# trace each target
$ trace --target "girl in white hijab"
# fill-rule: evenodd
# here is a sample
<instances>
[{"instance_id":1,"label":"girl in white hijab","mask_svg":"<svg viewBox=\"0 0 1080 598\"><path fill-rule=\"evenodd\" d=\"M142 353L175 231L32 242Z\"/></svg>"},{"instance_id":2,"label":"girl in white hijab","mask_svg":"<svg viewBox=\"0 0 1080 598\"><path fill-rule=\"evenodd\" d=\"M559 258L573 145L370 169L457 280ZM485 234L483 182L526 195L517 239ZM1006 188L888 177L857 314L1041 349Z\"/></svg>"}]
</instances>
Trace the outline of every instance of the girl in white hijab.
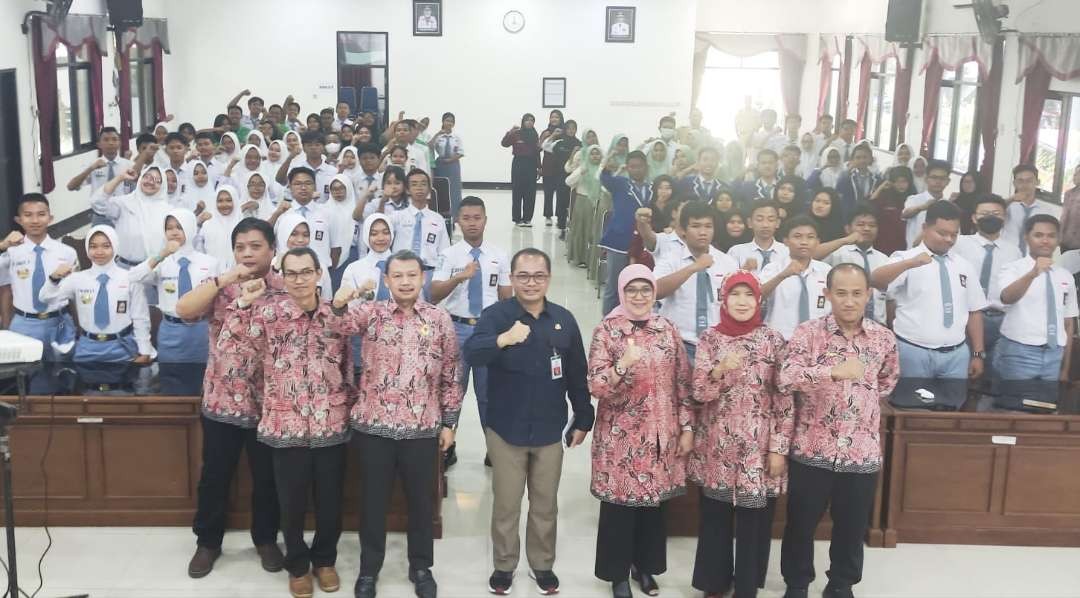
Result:
<instances>
[{"instance_id":1,"label":"girl in white hijab","mask_svg":"<svg viewBox=\"0 0 1080 598\"><path fill-rule=\"evenodd\" d=\"M347 287L358 289L370 287L370 300L384 301L390 298L389 292L383 279L383 267L390 256L394 236L391 221L384 213L373 213L365 218L361 227L359 242L362 257L348 265L345 269L340 284ZM362 335L354 335L351 340L355 364L360 364L361 353L360 348Z\"/></svg>"},{"instance_id":2,"label":"girl in white hijab","mask_svg":"<svg viewBox=\"0 0 1080 598\"><path fill-rule=\"evenodd\" d=\"M170 167L166 167L163 172L166 185L166 197L171 206L177 207L181 204L183 187L176 171Z\"/></svg>"},{"instance_id":3,"label":"girl in white hijab","mask_svg":"<svg viewBox=\"0 0 1080 598\"><path fill-rule=\"evenodd\" d=\"M272 179L260 172L249 172L238 189L240 196L240 208L245 217L250 216L269 221L284 193L284 188Z\"/></svg>"},{"instance_id":4,"label":"girl in white hijab","mask_svg":"<svg viewBox=\"0 0 1080 598\"><path fill-rule=\"evenodd\" d=\"M126 269L139 264L148 257L157 253L164 246L164 231L159 225L172 207L167 198L167 186L163 169L156 166L147 166L137 178L133 170L121 172L118 176L101 187L92 195L91 202L94 210L110 219L114 224L116 234L122 242L115 250L119 264ZM135 182L134 191L121 195L113 195L117 188L126 181Z\"/></svg>"},{"instance_id":5,"label":"girl in white hijab","mask_svg":"<svg viewBox=\"0 0 1080 598\"><path fill-rule=\"evenodd\" d=\"M239 188L253 171L270 177L273 173L263 160L262 153L256 145L250 144L244 146L230 161L224 172L225 183Z\"/></svg>"},{"instance_id":6,"label":"girl in white hijab","mask_svg":"<svg viewBox=\"0 0 1080 598\"><path fill-rule=\"evenodd\" d=\"M215 200L199 217L200 228L196 246L200 251L216 259L222 271L226 271L235 265L231 237L232 231L243 217L240 208L239 194L236 188L230 185L221 185L217 190Z\"/></svg>"},{"instance_id":7,"label":"girl in white hijab","mask_svg":"<svg viewBox=\"0 0 1080 598\"><path fill-rule=\"evenodd\" d=\"M221 171L224 171L234 156L236 156L240 150L241 146L237 136L234 132L229 131L222 135L217 154L214 156L214 160L219 164Z\"/></svg>"},{"instance_id":8,"label":"girl in white hijab","mask_svg":"<svg viewBox=\"0 0 1080 598\"><path fill-rule=\"evenodd\" d=\"M257 147L260 153L261 157L265 157L267 152L268 146L264 136L259 130L252 130L248 132L247 139L243 140L244 145L253 145Z\"/></svg>"},{"instance_id":9,"label":"girl in white hijab","mask_svg":"<svg viewBox=\"0 0 1080 598\"><path fill-rule=\"evenodd\" d=\"M205 164L198 160L193 160L188 164L192 164L192 174L184 189L183 195L179 204L198 215L212 203L215 197L214 189L209 179L209 173Z\"/></svg>"},{"instance_id":10,"label":"girl in white hijab","mask_svg":"<svg viewBox=\"0 0 1080 598\"><path fill-rule=\"evenodd\" d=\"M165 139L169 132L169 130L166 122L159 122L154 126L153 133L155 140L159 147L153 158L153 164L157 165L163 168L170 164L170 159L166 151L165 145Z\"/></svg>"},{"instance_id":11,"label":"girl in white hijab","mask_svg":"<svg viewBox=\"0 0 1080 598\"><path fill-rule=\"evenodd\" d=\"M283 140L272 140L267 147L267 157L264 163L269 165L274 173L277 171L288 156L286 144Z\"/></svg>"},{"instance_id":12,"label":"girl in white hijab","mask_svg":"<svg viewBox=\"0 0 1080 598\"><path fill-rule=\"evenodd\" d=\"M926 191L927 186L926 177L926 172L928 164L927 160L921 156L916 156L911 164L914 184L914 194L922 193Z\"/></svg>"},{"instance_id":13,"label":"girl in white hijab","mask_svg":"<svg viewBox=\"0 0 1080 598\"><path fill-rule=\"evenodd\" d=\"M796 170L795 174L807 180L817 167L820 160L819 155L816 151L816 142L812 134L808 132L802 135L800 139L800 160Z\"/></svg>"},{"instance_id":14,"label":"girl in white hijab","mask_svg":"<svg viewBox=\"0 0 1080 598\"><path fill-rule=\"evenodd\" d=\"M272 264L274 271L281 273L281 259L288 250L295 248L309 246L311 228L306 218L298 212L287 212L279 217L275 225L276 248L277 252ZM322 274L318 287L320 298L328 300L333 299L333 291L328 267L322 267Z\"/></svg>"},{"instance_id":15,"label":"girl in white hijab","mask_svg":"<svg viewBox=\"0 0 1080 598\"><path fill-rule=\"evenodd\" d=\"M333 177L329 186L329 199L324 205L331 215L330 219L332 225L337 227L335 238L349 240L349 245L343 252L340 266L335 270L335 274L332 278L337 287L346 264L360 257L356 248L360 231L360 222L353 219L354 211L356 207L356 197L355 190L352 180L345 174L338 174Z\"/></svg>"},{"instance_id":16,"label":"girl in white hijab","mask_svg":"<svg viewBox=\"0 0 1080 598\"><path fill-rule=\"evenodd\" d=\"M835 188L838 178L845 170L840 150L833 146L826 148L821 158L819 168L812 174L808 183L812 189L818 189L824 187Z\"/></svg>"}]
</instances>

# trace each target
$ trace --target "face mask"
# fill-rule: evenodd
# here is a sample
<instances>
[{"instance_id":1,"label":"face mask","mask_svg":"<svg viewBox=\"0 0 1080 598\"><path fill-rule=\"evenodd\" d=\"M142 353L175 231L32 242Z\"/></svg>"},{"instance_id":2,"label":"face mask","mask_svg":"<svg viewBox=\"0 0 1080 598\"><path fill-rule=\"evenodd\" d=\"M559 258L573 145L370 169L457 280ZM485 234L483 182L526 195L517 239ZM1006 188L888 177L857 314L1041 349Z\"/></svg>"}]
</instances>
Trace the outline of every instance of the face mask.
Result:
<instances>
[{"instance_id":1,"label":"face mask","mask_svg":"<svg viewBox=\"0 0 1080 598\"><path fill-rule=\"evenodd\" d=\"M669 141L674 138L676 133L675 129L669 128L661 128L660 131L661 136L665 141Z\"/></svg>"},{"instance_id":2,"label":"face mask","mask_svg":"<svg viewBox=\"0 0 1080 598\"><path fill-rule=\"evenodd\" d=\"M325 149L327 153L332 155L337 154L341 147L340 143L329 143L325 145Z\"/></svg>"},{"instance_id":3,"label":"face mask","mask_svg":"<svg viewBox=\"0 0 1080 598\"><path fill-rule=\"evenodd\" d=\"M1004 219L997 216L984 216L976 221L978 230L986 234L997 234L1003 227L1004 223Z\"/></svg>"}]
</instances>

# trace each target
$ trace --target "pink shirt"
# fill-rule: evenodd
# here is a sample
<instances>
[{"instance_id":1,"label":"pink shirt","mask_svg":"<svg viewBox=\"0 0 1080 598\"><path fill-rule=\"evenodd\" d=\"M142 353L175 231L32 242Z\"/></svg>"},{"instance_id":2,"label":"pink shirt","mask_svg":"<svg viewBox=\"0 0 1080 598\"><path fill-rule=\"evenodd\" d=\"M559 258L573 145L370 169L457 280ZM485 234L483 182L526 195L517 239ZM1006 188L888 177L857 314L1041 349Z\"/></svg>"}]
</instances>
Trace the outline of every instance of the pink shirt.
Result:
<instances>
[{"instance_id":1,"label":"pink shirt","mask_svg":"<svg viewBox=\"0 0 1080 598\"><path fill-rule=\"evenodd\" d=\"M695 448L690 458L689 476L709 498L748 508L764 508L769 497L775 497L786 489L786 476L770 477L765 470L768 453L788 454L794 421L792 394L777 389L776 376L784 346L782 334L770 328L761 326L747 334L737 337L725 336L712 327L699 339L693 375L693 399L703 404L695 431ZM726 354L735 352L743 356L741 368L724 372L718 381L709 374Z\"/></svg>"},{"instance_id":2,"label":"pink shirt","mask_svg":"<svg viewBox=\"0 0 1080 598\"><path fill-rule=\"evenodd\" d=\"M778 387L781 392L798 392L795 399L795 426L790 456L803 464L839 472L872 473L880 469L882 459L879 434L880 420L880 400L889 396L895 387L899 376L898 357L894 333L881 324L864 319L861 330L850 341L843 335L833 315L799 324L789 343L780 369ZM865 367L862 379L834 381L830 370L850 357L858 358Z\"/></svg>"},{"instance_id":3,"label":"pink shirt","mask_svg":"<svg viewBox=\"0 0 1080 598\"><path fill-rule=\"evenodd\" d=\"M358 387L358 398L350 413L351 427L359 432L395 439L429 438L437 436L442 426L452 426L457 424L464 392L459 382L460 359L457 338L448 312L428 303L418 300L411 314L406 315L391 300L361 303L331 315L328 321L329 327L345 335L361 334L363 338L361 353L362 371Z\"/></svg>"},{"instance_id":4,"label":"pink shirt","mask_svg":"<svg viewBox=\"0 0 1080 598\"><path fill-rule=\"evenodd\" d=\"M346 336L329 328L326 321L332 316L329 302L322 301L310 317L289 295L277 294L261 299L249 308L239 308L234 301L224 327L238 342L238 349L244 360L261 370L263 386L258 393L261 398L261 417L258 424L258 440L272 447L295 447L316 448L345 443L349 438L348 413L355 399L352 386L351 349Z\"/></svg>"},{"instance_id":5,"label":"pink shirt","mask_svg":"<svg viewBox=\"0 0 1080 598\"><path fill-rule=\"evenodd\" d=\"M595 329L589 355L588 383L590 392L598 401L592 444L592 494L602 501L627 506L652 506L685 492L685 457L676 457L681 426L692 424L694 417L689 397L690 364L679 331L671 321L655 314L642 326L638 327L622 316L602 321ZM616 376L613 366L626 350L631 338L642 351L642 358L628 369L625 376Z\"/></svg>"}]
</instances>

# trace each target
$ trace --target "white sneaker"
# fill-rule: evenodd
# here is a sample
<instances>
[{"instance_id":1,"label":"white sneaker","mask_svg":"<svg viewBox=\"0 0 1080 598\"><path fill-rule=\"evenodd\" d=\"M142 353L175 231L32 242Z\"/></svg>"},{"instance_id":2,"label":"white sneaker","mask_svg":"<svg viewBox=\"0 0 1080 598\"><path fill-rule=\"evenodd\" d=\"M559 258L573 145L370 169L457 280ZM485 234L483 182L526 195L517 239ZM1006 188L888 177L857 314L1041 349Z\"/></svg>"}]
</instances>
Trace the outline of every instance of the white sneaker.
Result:
<instances>
[{"instance_id":1,"label":"white sneaker","mask_svg":"<svg viewBox=\"0 0 1080 598\"><path fill-rule=\"evenodd\" d=\"M531 221L523 221L520 225L525 228L532 228L532 226Z\"/></svg>"}]
</instances>

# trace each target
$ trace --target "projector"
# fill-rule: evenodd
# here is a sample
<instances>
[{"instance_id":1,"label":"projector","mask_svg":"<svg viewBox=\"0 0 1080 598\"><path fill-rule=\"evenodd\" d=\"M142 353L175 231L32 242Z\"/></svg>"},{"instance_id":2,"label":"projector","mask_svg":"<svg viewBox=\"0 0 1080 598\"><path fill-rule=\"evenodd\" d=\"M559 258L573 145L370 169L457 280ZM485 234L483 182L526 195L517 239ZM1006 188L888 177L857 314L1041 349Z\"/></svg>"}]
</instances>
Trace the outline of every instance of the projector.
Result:
<instances>
[{"instance_id":1,"label":"projector","mask_svg":"<svg viewBox=\"0 0 1080 598\"><path fill-rule=\"evenodd\" d=\"M30 363L40 361L43 354L43 343L39 340L9 331L3 330L0 334L0 363L4 364L15 363Z\"/></svg>"}]
</instances>

